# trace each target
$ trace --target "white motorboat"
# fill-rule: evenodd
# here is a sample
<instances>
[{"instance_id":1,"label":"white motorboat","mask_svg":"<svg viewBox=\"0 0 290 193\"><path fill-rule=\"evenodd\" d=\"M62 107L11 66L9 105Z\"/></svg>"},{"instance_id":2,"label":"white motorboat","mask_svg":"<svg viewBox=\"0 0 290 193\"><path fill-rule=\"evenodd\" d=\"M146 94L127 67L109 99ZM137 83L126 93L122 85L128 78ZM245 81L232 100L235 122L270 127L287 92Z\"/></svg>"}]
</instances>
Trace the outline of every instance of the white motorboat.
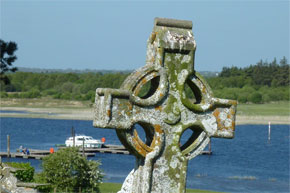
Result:
<instances>
[{"instance_id":1,"label":"white motorboat","mask_svg":"<svg viewBox=\"0 0 290 193\"><path fill-rule=\"evenodd\" d=\"M102 140L95 139L90 136L82 135L77 135L76 134L75 139L72 138L74 137L69 137L65 142L66 147L72 147L73 145L73 141L74 139L75 141L75 146L83 146L83 142L84 143L84 147L89 148L101 148L105 141L105 138L102 138Z\"/></svg>"}]
</instances>

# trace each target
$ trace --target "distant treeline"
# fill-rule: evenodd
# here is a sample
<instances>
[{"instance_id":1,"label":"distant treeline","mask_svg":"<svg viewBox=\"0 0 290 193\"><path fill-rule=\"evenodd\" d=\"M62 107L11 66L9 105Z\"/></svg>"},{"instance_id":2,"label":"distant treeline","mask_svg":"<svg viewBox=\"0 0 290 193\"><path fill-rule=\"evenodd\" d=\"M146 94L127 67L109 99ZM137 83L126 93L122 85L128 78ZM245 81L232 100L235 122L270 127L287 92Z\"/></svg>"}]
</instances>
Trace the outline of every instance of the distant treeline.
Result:
<instances>
[{"instance_id":1,"label":"distant treeline","mask_svg":"<svg viewBox=\"0 0 290 193\"><path fill-rule=\"evenodd\" d=\"M133 71L131 70L103 70L87 69L83 69L79 70L73 69L67 68L69 69L54 69L38 68L34 68L18 67L18 71L23 72L43 73L90 73L88 72L96 73L100 73L104 74L111 73L130 73Z\"/></svg>"},{"instance_id":2,"label":"distant treeline","mask_svg":"<svg viewBox=\"0 0 290 193\"><path fill-rule=\"evenodd\" d=\"M124 72L114 73L95 73L91 72L85 73L43 73L21 72L17 72L8 75L12 84L8 85L1 84L1 98L28 98L51 97L56 99L79 100L94 100L96 88L119 88L121 84L129 74ZM289 65L285 57L280 60L279 64L275 59L269 63L261 60L255 65L243 68L231 67L224 67L221 73L216 77L206 77L207 80L214 92L215 97L224 98L235 99L242 103L250 102L255 103L261 103L273 101L289 100ZM189 92L188 88L185 92Z\"/></svg>"},{"instance_id":3,"label":"distant treeline","mask_svg":"<svg viewBox=\"0 0 290 193\"><path fill-rule=\"evenodd\" d=\"M115 88L119 88L121 84L129 74L125 73L105 73L107 74L99 73L43 73L21 72L16 72L8 75L10 79L11 83L10 85L1 85L1 97L20 98L36 98L46 96L50 96L55 99L80 100L93 100L95 95L96 88L103 87Z\"/></svg>"},{"instance_id":4,"label":"distant treeline","mask_svg":"<svg viewBox=\"0 0 290 193\"><path fill-rule=\"evenodd\" d=\"M283 57L278 64L276 58L271 62L264 61L260 60L256 65L251 65L248 67L243 68L231 67L224 67L222 71L218 77L212 77L207 79L210 85L214 92L215 96L222 98L226 98L233 99L237 100L242 103L250 102L257 103L263 103L272 101L289 100L289 78L290 72L289 63L285 57Z\"/></svg>"}]
</instances>

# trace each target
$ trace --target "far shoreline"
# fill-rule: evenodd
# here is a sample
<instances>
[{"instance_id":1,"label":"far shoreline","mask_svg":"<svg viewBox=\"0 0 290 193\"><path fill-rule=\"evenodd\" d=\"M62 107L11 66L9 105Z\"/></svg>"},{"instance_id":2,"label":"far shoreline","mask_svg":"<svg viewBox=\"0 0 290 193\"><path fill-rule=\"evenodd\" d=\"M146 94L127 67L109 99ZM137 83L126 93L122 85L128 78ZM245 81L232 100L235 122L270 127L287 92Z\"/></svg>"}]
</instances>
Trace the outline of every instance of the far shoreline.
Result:
<instances>
[{"instance_id":1,"label":"far shoreline","mask_svg":"<svg viewBox=\"0 0 290 193\"><path fill-rule=\"evenodd\" d=\"M30 118L37 118L52 119L75 120L93 120L93 109L88 107L72 108L60 108L62 107L57 108L55 107L51 108L47 107L34 108L26 107L0 107L0 111L12 111L10 112L1 112L0 117ZM256 116L248 115L236 115L236 125L258 124L267 125L270 121L272 125L277 124L290 125L290 117L288 116L260 115L254 115ZM16 111L21 111L19 113Z\"/></svg>"}]
</instances>

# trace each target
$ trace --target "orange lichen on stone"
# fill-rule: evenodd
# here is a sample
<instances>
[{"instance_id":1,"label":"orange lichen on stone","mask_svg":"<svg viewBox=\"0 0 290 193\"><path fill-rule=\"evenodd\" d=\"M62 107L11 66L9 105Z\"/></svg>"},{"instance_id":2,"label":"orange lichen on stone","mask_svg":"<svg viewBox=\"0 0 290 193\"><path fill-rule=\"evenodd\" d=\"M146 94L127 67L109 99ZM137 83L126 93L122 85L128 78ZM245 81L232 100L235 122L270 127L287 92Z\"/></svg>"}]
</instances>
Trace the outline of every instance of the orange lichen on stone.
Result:
<instances>
[{"instance_id":1,"label":"orange lichen on stone","mask_svg":"<svg viewBox=\"0 0 290 193\"><path fill-rule=\"evenodd\" d=\"M129 102L127 104L129 110L131 111L133 108L132 104Z\"/></svg>"},{"instance_id":2,"label":"orange lichen on stone","mask_svg":"<svg viewBox=\"0 0 290 193\"><path fill-rule=\"evenodd\" d=\"M158 32L155 32L151 33L151 44L155 41L157 33Z\"/></svg>"},{"instance_id":3,"label":"orange lichen on stone","mask_svg":"<svg viewBox=\"0 0 290 193\"><path fill-rule=\"evenodd\" d=\"M162 107L161 106L157 106L156 105L155 110L161 111L162 109Z\"/></svg>"},{"instance_id":4,"label":"orange lichen on stone","mask_svg":"<svg viewBox=\"0 0 290 193\"><path fill-rule=\"evenodd\" d=\"M204 86L202 89L202 93L206 93L206 88Z\"/></svg>"},{"instance_id":5,"label":"orange lichen on stone","mask_svg":"<svg viewBox=\"0 0 290 193\"><path fill-rule=\"evenodd\" d=\"M220 130L224 129L224 125L223 125L221 120L219 116L220 114L220 112L217 108L213 113L213 114L216 118L216 119L218 130Z\"/></svg>"},{"instance_id":6,"label":"orange lichen on stone","mask_svg":"<svg viewBox=\"0 0 290 193\"><path fill-rule=\"evenodd\" d=\"M161 128L161 125L157 124L155 126L154 124L154 129L156 134L158 133L159 135L154 135L151 146L149 147L153 149L155 146L160 146L161 141L160 136L160 134L164 133L163 132Z\"/></svg>"},{"instance_id":7,"label":"orange lichen on stone","mask_svg":"<svg viewBox=\"0 0 290 193\"><path fill-rule=\"evenodd\" d=\"M233 119L232 124L232 129L234 132L235 128L235 121Z\"/></svg>"},{"instance_id":8,"label":"orange lichen on stone","mask_svg":"<svg viewBox=\"0 0 290 193\"><path fill-rule=\"evenodd\" d=\"M218 119L219 119L219 115L220 113L218 109L216 109L213 113L214 116Z\"/></svg>"},{"instance_id":9,"label":"orange lichen on stone","mask_svg":"<svg viewBox=\"0 0 290 193\"><path fill-rule=\"evenodd\" d=\"M161 126L159 124L155 124L157 125L154 125L155 131L159 133L162 133Z\"/></svg>"},{"instance_id":10,"label":"orange lichen on stone","mask_svg":"<svg viewBox=\"0 0 290 193\"><path fill-rule=\"evenodd\" d=\"M143 78L141 82L142 82L143 85L146 84L147 80L146 78Z\"/></svg>"},{"instance_id":11,"label":"orange lichen on stone","mask_svg":"<svg viewBox=\"0 0 290 193\"><path fill-rule=\"evenodd\" d=\"M144 157L146 156L146 154L152 151L152 148L143 143L144 142L140 139L136 130L134 130L134 135L133 133L134 137L132 139L133 142L136 150Z\"/></svg>"}]
</instances>

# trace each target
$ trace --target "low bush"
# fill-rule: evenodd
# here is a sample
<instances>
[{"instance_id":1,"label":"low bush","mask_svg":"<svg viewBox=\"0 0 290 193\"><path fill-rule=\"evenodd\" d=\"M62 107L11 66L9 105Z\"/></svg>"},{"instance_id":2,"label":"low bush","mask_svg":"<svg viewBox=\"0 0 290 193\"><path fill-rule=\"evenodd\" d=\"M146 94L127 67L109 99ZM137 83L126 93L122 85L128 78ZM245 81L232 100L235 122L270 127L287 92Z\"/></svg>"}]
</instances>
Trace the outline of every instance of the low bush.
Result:
<instances>
[{"instance_id":1,"label":"low bush","mask_svg":"<svg viewBox=\"0 0 290 193\"><path fill-rule=\"evenodd\" d=\"M102 181L103 176L99 168L100 162L92 161L87 160L86 158L80 155L77 148L66 148L59 150L55 153L48 156L44 158L42 164L43 170L39 177L43 183L44 182L49 183L60 192L64 191L75 192L79 191L79 188L81 188L83 192L90 191L99 192L99 185Z\"/></svg>"},{"instance_id":2,"label":"low bush","mask_svg":"<svg viewBox=\"0 0 290 193\"><path fill-rule=\"evenodd\" d=\"M34 168L29 164L31 163L21 163L11 162L9 162L4 164L8 164L7 165L14 168L17 169L15 173L14 174L17 179L23 182L31 182L33 181L34 173Z\"/></svg>"},{"instance_id":3,"label":"low bush","mask_svg":"<svg viewBox=\"0 0 290 193\"><path fill-rule=\"evenodd\" d=\"M0 92L0 98L7 98L8 96L9 95L5 92Z\"/></svg>"},{"instance_id":4,"label":"low bush","mask_svg":"<svg viewBox=\"0 0 290 193\"><path fill-rule=\"evenodd\" d=\"M249 101L253 103L262 103L262 96L259 92L255 92L249 95Z\"/></svg>"}]
</instances>

